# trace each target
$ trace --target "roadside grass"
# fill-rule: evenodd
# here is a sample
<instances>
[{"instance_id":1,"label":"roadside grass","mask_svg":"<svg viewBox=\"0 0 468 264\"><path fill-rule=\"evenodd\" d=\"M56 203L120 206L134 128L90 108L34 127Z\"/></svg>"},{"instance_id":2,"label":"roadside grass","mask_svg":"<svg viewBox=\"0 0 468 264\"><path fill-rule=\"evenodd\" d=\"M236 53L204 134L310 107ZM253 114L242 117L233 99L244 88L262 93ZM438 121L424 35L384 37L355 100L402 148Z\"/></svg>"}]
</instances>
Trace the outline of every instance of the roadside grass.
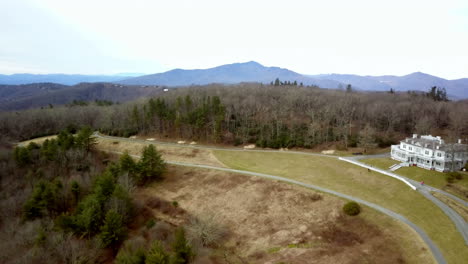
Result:
<instances>
[{"instance_id":1,"label":"roadside grass","mask_svg":"<svg viewBox=\"0 0 468 264\"><path fill-rule=\"evenodd\" d=\"M431 192L431 194L446 204L454 210L461 216L462 216L465 221L468 222L468 208L451 198L441 193L435 192Z\"/></svg>"},{"instance_id":2,"label":"roadside grass","mask_svg":"<svg viewBox=\"0 0 468 264\"><path fill-rule=\"evenodd\" d=\"M446 260L450 263L463 263L468 257L468 253L463 239L450 220L438 207L418 193L410 189L403 183L397 180L366 169L331 158L325 157L315 157L298 154L293 155L285 153L233 152L215 150L215 156L225 165L232 168L276 175L293 179L303 182L317 185L360 198L387 208L404 216L422 228L440 248Z\"/></svg>"},{"instance_id":3,"label":"roadside grass","mask_svg":"<svg viewBox=\"0 0 468 264\"><path fill-rule=\"evenodd\" d=\"M467 200L467 197L464 197L462 191L468 191L468 175L462 173L464 179L457 180L448 187L446 179L447 174L435 171L427 170L422 168L416 167L403 167L394 172L395 173L417 181L424 181L425 184L444 190L463 199ZM359 161L382 169L388 170L390 166L399 162L393 160L389 158L373 158L369 159L363 159Z\"/></svg>"}]
</instances>

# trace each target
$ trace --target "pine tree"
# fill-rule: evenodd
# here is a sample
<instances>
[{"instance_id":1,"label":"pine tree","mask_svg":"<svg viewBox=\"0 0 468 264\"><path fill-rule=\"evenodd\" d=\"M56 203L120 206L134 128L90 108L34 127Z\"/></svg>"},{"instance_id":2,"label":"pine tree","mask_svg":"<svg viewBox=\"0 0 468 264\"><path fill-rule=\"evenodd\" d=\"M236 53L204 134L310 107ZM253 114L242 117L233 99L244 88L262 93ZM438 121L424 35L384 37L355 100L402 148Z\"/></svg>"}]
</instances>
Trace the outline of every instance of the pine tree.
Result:
<instances>
[{"instance_id":1,"label":"pine tree","mask_svg":"<svg viewBox=\"0 0 468 264\"><path fill-rule=\"evenodd\" d=\"M81 188L78 182L74 180L73 182L72 180L71 187L71 191L73 195L74 200L76 203L79 199L81 191Z\"/></svg>"},{"instance_id":2,"label":"pine tree","mask_svg":"<svg viewBox=\"0 0 468 264\"><path fill-rule=\"evenodd\" d=\"M153 144L145 147L143 151L141 160L138 164L139 170L139 174L138 183L143 184L149 181L161 178L163 173L165 170L165 163L161 156L157 151Z\"/></svg>"},{"instance_id":3,"label":"pine tree","mask_svg":"<svg viewBox=\"0 0 468 264\"><path fill-rule=\"evenodd\" d=\"M129 172L130 174L134 172L136 164L132 157L129 155L128 151L125 151L123 155L120 158L119 165L120 163L120 170L123 172Z\"/></svg>"},{"instance_id":4,"label":"pine tree","mask_svg":"<svg viewBox=\"0 0 468 264\"><path fill-rule=\"evenodd\" d=\"M165 252L163 247L160 242L161 241L154 241L152 245L146 256L146 259L145 264L169 264L169 255Z\"/></svg>"},{"instance_id":5,"label":"pine tree","mask_svg":"<svg viewBox=\"0 0 468 264\"><path fill-rule=\"evenodd\" d=\"M76 138L76 142L77 146L89 152L91 150L92 146L96 144L96 139L92 136L93 132L91 128L87 126L85 127L84 127L79 131L77 136Z\"/></svg>"},{"instance_id":6,"label":"pine tree","mask_svg":"<svg viewBox=\"0 0 468 264\"><path fill-rule=\"evenodd\" d=\"M274 86L279 86L280 85L280 81L279 78L276 78L274 84Z\"/></svg>"},{"instance_id":7,"label":"pine tree","mask_svg":"<svg viewBox=\"0 0 468 264\"><path fill-rule=\"evenodd\" d=\"M103 247L108 247L117 245L121 243L124 239L126 235L126 229L123 225L122 216L113 210L109 210L106 214L104 222L101 228L101 232L99 236L101 242Z\"/></svg>"},{"instance_id":8,"label":"pine tree","mask_svg":"<svg viewBox=\"0 0 468 264\"><path fill-rule=\"evenodd\" d=\"M173 248L174 254L171 263L176 264L185 264L190 263L194 256L194 254L192 250L192 248L189 244L185 236L185 232L183 228L178 228L176 231L175 236L175 240L173 244Z\"/></svg>"}]
</instances>

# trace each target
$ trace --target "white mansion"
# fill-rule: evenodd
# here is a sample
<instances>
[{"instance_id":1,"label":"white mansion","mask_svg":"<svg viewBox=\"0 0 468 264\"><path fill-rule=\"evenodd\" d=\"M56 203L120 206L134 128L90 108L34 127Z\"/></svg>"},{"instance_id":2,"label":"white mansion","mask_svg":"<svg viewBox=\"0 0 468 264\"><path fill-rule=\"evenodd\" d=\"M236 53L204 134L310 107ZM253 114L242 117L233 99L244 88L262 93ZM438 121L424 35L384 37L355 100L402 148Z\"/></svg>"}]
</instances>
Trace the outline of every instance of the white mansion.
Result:
<instances>
[{"instance_id":1,"label":"white mansion","mask_svg":"<svg viewBox=\"0 0 468 264\"><path fill-rule=\"evenodd\" d=\"M407 166L416 166L431 170L435 170L440 172L457 171L464 167L468 160L468 145L462 144L459 138L458 143L446 144L439 136L435 137L428 135L421 135L419 138L417 134L414 134L412 138L407 138L401 141L399 145L391 145L391 158L402 162Z\"/></svg>"}]
</instances>

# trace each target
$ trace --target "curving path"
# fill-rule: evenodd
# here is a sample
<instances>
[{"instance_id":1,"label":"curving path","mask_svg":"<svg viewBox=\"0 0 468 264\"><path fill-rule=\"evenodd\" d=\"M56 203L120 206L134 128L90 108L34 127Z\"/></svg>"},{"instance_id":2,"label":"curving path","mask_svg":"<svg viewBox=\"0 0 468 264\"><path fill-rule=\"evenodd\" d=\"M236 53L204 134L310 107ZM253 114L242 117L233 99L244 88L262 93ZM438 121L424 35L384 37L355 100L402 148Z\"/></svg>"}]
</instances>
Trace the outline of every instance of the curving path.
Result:
<instances>
[{"instance_id":1,"label":"curving path","mask_svg":"<svg viewBox=\"0 0 468 264\"><path fill-rule=\"evenodd\" d=\"M466 245L468 245L468 225L464 219L457 212L447 205L440 200L433 196L430 192L432 191L441 193L450 197L463 205L468 207L468 203L465 201L451 194L439 189L426 185L422 185L418 182L409 178L396 174L396 173L383 170L385 174L394 175L402 179L400 180L408 182L414 186L418 186L414 188L425 197L439 207L451 220L454 224L458 231L462 236L464 240ZM359 157L352 157L340 158L341 160L348 161L352 161L353 164L371 169L378 172L382 169L373 168L368 165L361 162L358 160L360 159L372 157L377 157L375 156L363 156Z\"/></svg>"},{"instance_id":2,"label":"curving path","mask_svg":"<svg viewBox=\"0 0 468 264\"><path fill-rule=\"evenodd\" d=\"M179 166L191 167L209 169L255 176L289 183L331 194L345 199L352 200L381 212L393 218L405 223L413 229L429 247L437 263L441 264L445 264L447 263L439 249L424 231L415 224L403 216L378 205L353 196L348 195L318 186L278 176L267 174L241 170L203 165L187 163L166 161L166 163ZM118 154L124 154L121 152L106 150L103 151ZM141 158L137 155L130 155L134 158Z\"/></svg>"}]
</instances>

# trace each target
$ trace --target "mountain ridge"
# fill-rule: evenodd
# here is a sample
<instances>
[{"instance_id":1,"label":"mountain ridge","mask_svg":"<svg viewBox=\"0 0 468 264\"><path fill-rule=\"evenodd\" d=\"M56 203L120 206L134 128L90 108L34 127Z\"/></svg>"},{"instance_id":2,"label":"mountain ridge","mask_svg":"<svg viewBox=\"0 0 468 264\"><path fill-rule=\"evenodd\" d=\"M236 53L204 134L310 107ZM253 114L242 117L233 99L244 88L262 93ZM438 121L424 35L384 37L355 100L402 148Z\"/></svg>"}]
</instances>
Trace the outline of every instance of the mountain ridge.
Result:
<instances>
[{"instance_id":1,"label":"mountain ridge","mask_svg":"<svg viewBox=\"0 0 468 264\"><path fill-rule=\"evenodd\" d=\"M51 82L66 85L74 85L84 82L90 83L95 82L108 82L126 85L138 85L142 86L153 85L173 87L213 84L233 84L245 82L254 82L268 84L278 78L282 81L288 81L317 86L322 88L343 89L350 83L355 90L370 91L388 91L392 89L396 91L427 91L433 86L445 87L450 99L468 99L468 78L450 80L418 71L402 76L390 75L372 76L368 75L340 74L335 73L311 75L303 74L284 68L273 66L265 66L255 61L249 61L227 64L205 69L185 69L177 68L165 72L136 76L130 73L128 77L122 74L112 75L76 75L58 74L44 75L24 74L0 75L0 84L22 84ZM7 81L8 77L15 80Z\"/></svg>"}]
</instances>

